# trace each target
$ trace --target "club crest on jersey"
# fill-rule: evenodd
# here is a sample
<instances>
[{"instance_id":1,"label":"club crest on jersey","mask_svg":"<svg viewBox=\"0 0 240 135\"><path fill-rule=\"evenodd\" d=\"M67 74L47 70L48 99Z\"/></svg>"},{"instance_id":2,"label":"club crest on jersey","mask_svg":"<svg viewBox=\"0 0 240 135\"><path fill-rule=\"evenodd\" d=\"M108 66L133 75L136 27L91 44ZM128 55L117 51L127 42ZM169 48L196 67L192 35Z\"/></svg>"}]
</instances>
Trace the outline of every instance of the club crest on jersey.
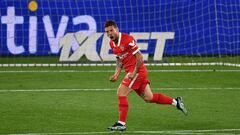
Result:
<instances>
[{"instance_id":1,"label":"club crest on jersey","mask_svg":"<svg viewBox=\"0 0 240 135\"><path fill-rule=\"evenodd\" d=\"M122 59L126 58L128 54L128 52L126 52L120 55L117 55L117 58Z\"/></svg>"},{"instance_id":2,"label":"club crest on jersey","mask_svg":"<svg viewBox=\"0 0 240 135\"><path fill-rule=\"evenodd\" d=\"M134 40L128 44L131 46L135 46L136 44Z\"/></svg>"},{"instance_id":3,"label":"club crest on jersey","mask_svg":"<svg viewBox=\"0 0 240 135\"><path fill-rule=\"evenodd\" d=\"M124 46L120 46L121 51L124 51Z\"/></svg>"}]
</instances>

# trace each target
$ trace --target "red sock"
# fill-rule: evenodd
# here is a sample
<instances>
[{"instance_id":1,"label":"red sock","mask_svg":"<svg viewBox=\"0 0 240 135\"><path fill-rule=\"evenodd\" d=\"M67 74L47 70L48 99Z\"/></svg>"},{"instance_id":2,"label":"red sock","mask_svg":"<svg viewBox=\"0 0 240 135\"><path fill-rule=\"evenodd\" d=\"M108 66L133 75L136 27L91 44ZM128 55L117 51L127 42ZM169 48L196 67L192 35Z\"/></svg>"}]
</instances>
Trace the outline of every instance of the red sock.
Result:
<instances>
[{"instance_id":1,"label":"red sock","mask_svg":"<svg viewBox=\"0 0 240 135\"><path fill-rule=\"evenodd\" d=\"M172 104L173 100L174 99L170 97L160 93L155 93L154 92L153 97L151 102L159 104Z\"/></svg>"},{"instance_id":2,"label":"red sock","mask_svg":"<svg viewBox=\"0 0 240 135\"><path fill-rule=\"evenodd\" d=\"M119 110L119 121L126 122L127 115L128 111L128 98L125 96L118 96L118 100Z\"/></svg>"}]
</instances>

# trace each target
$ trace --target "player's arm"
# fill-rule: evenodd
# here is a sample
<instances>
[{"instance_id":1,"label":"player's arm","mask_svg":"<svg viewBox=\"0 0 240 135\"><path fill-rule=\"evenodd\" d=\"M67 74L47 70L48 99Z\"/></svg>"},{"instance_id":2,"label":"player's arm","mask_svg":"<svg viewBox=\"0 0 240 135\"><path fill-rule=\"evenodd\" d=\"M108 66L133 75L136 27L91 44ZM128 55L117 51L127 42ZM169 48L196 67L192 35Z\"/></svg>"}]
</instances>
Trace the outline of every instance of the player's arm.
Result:
<instances>
[{"instance_id":1,"label":"player's arm","mask_svg":"<svg viewBox=\"0 0 240 135\"><path fill-rule=\"evenodd\" d=\"M117 58L116 63L116 67L114 75L110 76L109 80L113 82L115 82L118 78L119 74L120 75L122 67L123 67L123 65L118 57Z\"/></svg>"},{"instance_id":2,"label":"player's arm","mask_svg":"<svg viewBox=\"0 0 240 135\"><path fill-rule=\"evenodd\" d=\"M143 57L141 53L140 52L139 50L138 52L133 55L136 57L136 64L133 72L128 75L128 78L133 79L139 71L140 68L143 62Z\"/></svg>"}]
</instances>

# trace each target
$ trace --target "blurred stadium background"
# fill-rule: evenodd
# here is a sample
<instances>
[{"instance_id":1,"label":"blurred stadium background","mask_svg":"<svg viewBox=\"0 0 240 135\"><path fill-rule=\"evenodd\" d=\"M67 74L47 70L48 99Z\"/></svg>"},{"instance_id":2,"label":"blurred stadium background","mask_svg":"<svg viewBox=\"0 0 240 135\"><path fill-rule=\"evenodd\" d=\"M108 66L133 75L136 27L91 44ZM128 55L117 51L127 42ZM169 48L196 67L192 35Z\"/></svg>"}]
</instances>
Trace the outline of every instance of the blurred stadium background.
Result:
<instances>
[{"instance_id":1,"label":"blurred stadium background","mask_svg":"<svg viewBox=\"0 0 240 135\"><path fill-rule=\"evenodd\" d=\"M109 20L116 20L121 32L132 34L140 47L149 69L149 77L153 91L162 91L171 96L183 96L190 113L188 117L183 116L172 108L167 106L147 105L134 94L130 95L130 108L128 124L128 131L124 134L240 134L239 102L240 78L239 66L240 60L240 0L183 0L179 1L171 0L30 0L2 0L0 6L0 119L1 123L0 134L26 134L30 133L41 134L108 134L106 127L112 124L117 118L117 112L116 89L121 80L113 84L108 81L108 76L114 73L115 58L108 45L108 39L104 33L104 21Z\"/></svg>"},{"instance_id":2,"label":"blurred stadium background","mask_svg":"<svg viewBox=\"0 0 240 135\"><path fill-rule=\"evenodd\" d=\"M120 31L134 35L140 47L146 61L150 63L154 62L163 63L204 63L215 62L216 65L225 63L239 65L240 21L239 4L239 0L214 0L192 1L188 0L180 1L165 0L161 1L155 1L144 0L140 1L134 0L113 1L109 0L99 1L90 0L84 1L72 0L74 1L56 0L47 1L45 0L39 0L30 6L28 0L4 0L1 5L1 23L0 27L1 33L0 38L1 48L0 46L1 63L9 64L20 63L60 63L60 55L63 47L59 45L61 39L68 33L81 33L91 37L80 48L76 37L71 38L70 47L66 56L61 59L65 62L72 61L80 63L100 62L102 57L103 62L114 61L114 57L108 47L108 40L104 33L104 21L112 19L118 23ZM79 53L75 58L71 58L72 54L79 48Z\"/></svg>"}]
</instances>

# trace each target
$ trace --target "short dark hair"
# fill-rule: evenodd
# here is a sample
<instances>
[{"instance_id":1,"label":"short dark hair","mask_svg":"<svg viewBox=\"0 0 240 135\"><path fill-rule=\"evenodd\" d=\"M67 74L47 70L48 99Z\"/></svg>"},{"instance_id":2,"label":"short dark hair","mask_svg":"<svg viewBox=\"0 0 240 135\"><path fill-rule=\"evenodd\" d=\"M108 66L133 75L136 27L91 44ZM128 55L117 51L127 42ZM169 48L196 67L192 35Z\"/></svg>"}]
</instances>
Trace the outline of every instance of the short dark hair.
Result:
<instances>
[{"instance_id":1,"label":"short dark hair","mask_svg":"<svg viewBox=\"0 0 240 135\"><path fill-rule=\"evenodd\" d=\"M118 27L115 21L111 20L107 20L105 23L105 28L110 26L114 26L116 29Z\"/></svg>"}]
</instances>

